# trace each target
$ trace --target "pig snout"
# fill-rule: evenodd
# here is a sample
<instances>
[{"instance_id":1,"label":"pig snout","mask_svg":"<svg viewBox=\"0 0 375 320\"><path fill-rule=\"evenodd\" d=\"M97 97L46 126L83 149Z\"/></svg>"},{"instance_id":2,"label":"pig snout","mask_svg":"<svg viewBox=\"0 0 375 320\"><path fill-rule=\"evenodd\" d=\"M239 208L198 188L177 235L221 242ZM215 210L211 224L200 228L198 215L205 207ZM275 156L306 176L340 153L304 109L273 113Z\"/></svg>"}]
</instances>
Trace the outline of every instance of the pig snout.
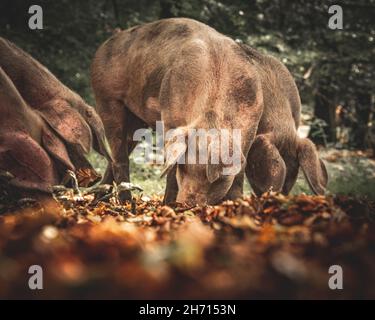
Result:
<instances>
[{"instance_id":1,"label":"pig snout","mask_svg":"<svg viewBox=\"0 0 375 320\"><path fill-rule=\"evenodd\" d=\"M184 203L190 206L198 205L202 206L207 205L215 205L221 202L224 198L231 186L233 181L232 179L221 179L211 184L205 181L201 186L200 182L195 183L195 188L184 187L183 184L179 186L179 191L177 195L176 201L180 203ZM203 186L207 186L207 188L201 187Z\"/></svg>"},{"instance_id":2,"label":"pig snout","mask_svg":"<svg viewBox=\"0 0 375 320\"><path fill-rule=\"evenodd\" d=\"M208 202L208 198L206 194L194 192L180 192L177 197L177 202L186 204L186 205L190 206L201 205L203 206L209 204Z\"/></svg>"},{"instance_id":3,"label":"pig snout","mask_svg":"<svg viewBox=\"0 0 375 320\"><path fill-rule=\"evenodd\" d=\"M177 196L176 202L183 203L189 206L193 206L197 205L201 206L210 205L214 205L218 204L224 199L225 195L225 193L219 194L212 194L210 193L208 194L192 192L180 192Z\"/></svg>"}]
</instances>

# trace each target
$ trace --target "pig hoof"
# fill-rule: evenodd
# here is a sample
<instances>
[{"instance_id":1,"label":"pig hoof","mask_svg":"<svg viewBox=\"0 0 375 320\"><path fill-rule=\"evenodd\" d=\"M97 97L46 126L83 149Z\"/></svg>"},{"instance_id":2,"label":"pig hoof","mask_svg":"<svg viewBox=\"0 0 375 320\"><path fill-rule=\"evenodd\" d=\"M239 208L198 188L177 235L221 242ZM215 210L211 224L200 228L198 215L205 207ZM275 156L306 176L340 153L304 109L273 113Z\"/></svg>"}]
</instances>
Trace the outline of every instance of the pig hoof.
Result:
<instances>
[{"instance_id":1,"label":"pig hoof","mask_svg":"<svg viewBox=\"0 0 375 320\"><path fill-rule=\"evenodd\" d=\"M117 187L119 191L135 191L133 190L139 191L143 191L143 190L140 186L132 184L133 183L125 182L121 182Z\"/></svg>"},{"instance_id":2,"label":"pig hoof","mask_svg":"<svg viewBox=\"0 0 375 320\"><path fill-rule=\"evenodd\" d=\"M54 194L58 194L65 193L70 189L62 185L54 185L52 188Z\"/></svg>"},{"instance_id":3,"label":"pig hoof","mask_svg":"<svg viewBox=\"0 0 375 320\"><path fill-rule=\"evenodd\" d=\"M70 184L73 190L74 194L81 196L81 192L79 188L78 180L75 173L73 171L69 170L67 170L66 175L64 178L63 183L65 185Z\"/></svg>"},{"instance_id":4,"label":"pig hoof","mask_svg":"<svg viewBox=\"0 0 375 320\"><path fill-rule=\"evenodd\" d=\"M121 203L125 203L126 201L130 201L132 199L131 194L131 192L127 190L122 190L118 192L118 198L120 202Z\"/></svg>"},{"instance_id":5,"label":"pig hoof","mask_svg":"<svg viewBox=\"0 0 375 320\"><path fill-rule=\"evenodd\" d=\"M136 185L134 185L128 182L122 182L118 184L114 183L114 191L113 193L120 203L126 203L124 202L129 201L132 199L131 192L132 191L143 191L141 190L143 189Z\"/></svg>"}]
</instances>

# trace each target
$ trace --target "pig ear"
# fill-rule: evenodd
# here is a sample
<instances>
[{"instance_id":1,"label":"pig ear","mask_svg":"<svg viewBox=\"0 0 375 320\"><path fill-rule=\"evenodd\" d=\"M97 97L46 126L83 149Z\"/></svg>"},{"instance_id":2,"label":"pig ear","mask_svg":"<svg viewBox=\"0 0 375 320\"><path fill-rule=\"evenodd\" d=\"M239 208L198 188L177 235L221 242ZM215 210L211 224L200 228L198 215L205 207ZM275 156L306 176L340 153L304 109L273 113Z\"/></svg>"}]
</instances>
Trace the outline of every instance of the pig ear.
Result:
<instances>
[{"instance_id":1,"label":"pig ear","mask_svg":"<svg viewBox=\"0 0 375 320\"><path fill-rule=\"evenodd\" d=\"M96 151L112 162L114 162L110 146L105 135L105 130L102 121L94 108L85 104L84 111L84 118L90 127L93 134L93 146L95 151Z\"/></svg>"},{"instance_id":2,"label":"pig ear","mask_svg":"<svg viewBox=\"0 0 375 320\"><path fill-rule=\"evenodd\" d=\"M184 127L180 127L178 128L169 130L165 136L166 142L164 150L165 156L165 163L164 168L160 176L163 177L169 173L177 163L181 157L186 153L187 147L186 143L187 129Z\"/></svg>"},{"instance_id":3,"label":"pig ear","mask_svg":"<svg viewBox=\"0 0 375 320\"><path fill-rule=\"evenodd\" d=\"M220 145L210 141L207 148L207 155L206 176L209 182L209 183L213 183L215 181L219 179L222 174L223 168L223 166L221 162L220 151ZM215 163L211 163L214 159Z\"/></svg>"},{"instance_id":4,"label":"pig ear","mask_svg":"<svg viewBox=\"0 0 375 320\"><path fill-rule=\"evenodd\" d=\"M208 163L206 167L206 175L209 182L212 183L218 179L223 175L234 176L241 172L241 170L245 167L246 163L246 159L241 149L240 153L241 157L238 161L233 163L225 164L222 161L220 153L219 148L212 147L211 143L208 148ZM212 153L214 152L216 153L214 158L219 160L218 164L211 163L212 159ZM233 150L231 150L232 156L233 154ZM239 146L236 147L240 148Z\"/></svg>"},{"instance_id":5,"label":"pig ear","mask_svg":"<svg viewBox=\"0 0 375 320\"><path fill-rule=\"evenodd\" d=\"M161 174L161 177L163 177L169 173L177 163L180 158L181 157L185 154L187 147L185 142L172 142L174 143L167 144L165 148L165 152L166 156L164 168Z\"/></svg>"},{"instance_id":6,"label":"pig ear","mask_svg":"<svg viewBox=\"0 0 375 320\"><path fill-rule=\"evenodd\" d=\"M210 183L212 183L220 178L221 174L222 174L223 166L219 164L207 164L206 169L206 175L209 182Z\"/></svg>"},{"instance_id":7,"label":"pig ear","mask_svg":"<svg viewBox=\"0 0 375 320\"><path fill-rule=\"evenodd\" d=\"M286 175L286 166L284 161L275 145L271 142L270 138L264 135L257 136L252 145L248 154L246 169L246 175L255 193L259 196L265 192L269 191L272 187L272 190L277 192L281 191L285 181Z\"/></svg>"},{"instance_id":8,"label":"pig ear","mask_svg":"<svg viewBox=\"0 0 375 320\"><path fill-rule=\"evenodd\" d=\"M42 131L42 142L43 146L48 152L51 155L56 159L60 161L66 168L70 170L75 171L75 168L69 157L68 152L65 145L55 133L53 132L45 125Z\"/></svg>"},{"instance_id":9,"label":"pig ear","mask_svg":"<svg viewBox=\"0 0 375 320\"><path fill-rule=\"evenodd\" d=\"M323 162L319 157L315 145L308 139L299 139L298 148L298 160L301 167L304 173L306 179L310 187L315 194L324 194L326 190L326 186L328 181L328 174L325 166Z\"/></svg>"},{"instance_id":10,"label":"pig ear","mask_svg":"<svg viewBox=\"0 0 375 320\"><path fill-rule=\"evenodd\" d=\"M92 136L90 128L79 112L72 107L68 102L62 99L55 99L47 104L38 109L41 115L50 126L68 143L78 145L82 150L82 152L87 153L91 150L92 142Z\"/></svg>"},{"instance_id":11,"label":"pig ear","mask_svg":"<svg viewBox=\"0 0 375 320\"><path fill-rule=\"evenodd\" d=\"M38 190L46 192L52 192L52 186L58 183L58 177L53 163L44 150L29 136L23 133L16 133L11 136L5 136L2 142L0 140L0 167L10 172L15 178L10 181L11 185L22 188Z\"/></svg>"}]
</instances>

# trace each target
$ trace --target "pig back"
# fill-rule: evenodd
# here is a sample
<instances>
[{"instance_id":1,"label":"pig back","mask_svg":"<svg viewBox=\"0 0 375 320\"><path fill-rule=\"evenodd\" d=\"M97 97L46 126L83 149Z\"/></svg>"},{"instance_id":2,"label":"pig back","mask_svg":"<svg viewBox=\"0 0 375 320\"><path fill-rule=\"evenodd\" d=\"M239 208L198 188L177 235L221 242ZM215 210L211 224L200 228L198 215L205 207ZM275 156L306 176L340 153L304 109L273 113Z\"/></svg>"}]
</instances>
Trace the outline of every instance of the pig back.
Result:
<instances>
[{"instance_id":1,"label":"pig back","mask_svg":"<svg viewBox=\"0 0 375 320\"><path fill-rule=\"evenodd\" d=\"M263 54L243 44L242 46L251 58L257 70L262 85L263 101L264 107L262 116L259 125L257 135L270 133L274 144L280 149L292 150L296 148L297 138L297 130L299 125L301 109L301 103L299 93L293 77L285 65L275 58L269 55Z\"/></svg>"},{"instance_id":2,"label":"pig back","mask_svg":"<svg viewBox=\"0 0 375 320\"><path fill-rule=\"evenodd\" d=\"M36 142L40 143L41 139L42 119L33 110L28 107L16 88L13 83L0 66L0 115L1 113L0 122L0 132L5 133L12 131L22 131L30 135Z\"/></svg>"},{"instance_id":3,"label":"pig back","mask_svg":"<svg viewBox=\"0 0 375 320\"><path fill-rule=\"evenodd\" d=\"M168 116L172 114L173 127L183 126L194 122L198 115L204 115L205 110L214 109L220 119L224 119L224 113L239 114L237 106L247 99L248 104L254 103L257 89L255 72L249 71L251 67L238 49L238 45L231 39L219 33L211 27L191 19L178 18L162 20L129 29L115 34L98 49L92 64L92 84L98 102L103 101L113 100L122 102L129 110L151 126L162 117L168 122ZM252 90L246 98L241 89L248 89ZM99 114L101 106L99 102L98 107Z\"/></svg>"}]
</instances>

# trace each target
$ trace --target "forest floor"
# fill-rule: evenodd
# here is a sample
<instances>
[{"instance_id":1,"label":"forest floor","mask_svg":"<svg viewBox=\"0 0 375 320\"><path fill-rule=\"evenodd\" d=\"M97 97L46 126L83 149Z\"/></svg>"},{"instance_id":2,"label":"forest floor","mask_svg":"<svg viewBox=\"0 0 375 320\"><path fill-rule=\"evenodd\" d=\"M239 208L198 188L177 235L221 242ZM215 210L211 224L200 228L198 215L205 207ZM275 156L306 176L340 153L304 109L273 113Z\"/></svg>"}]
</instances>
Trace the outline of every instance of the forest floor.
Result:
<instances>
[{"instance_id":1,"label":"forest floor","mask_svg":"<svg viewBox=\"0 0 375 320\"><path fill-rule=\"evenodd\" d=\"M331 148L320 148L319 153L326 165L329 175L328 192L332 194L359 195L375 200L375 158L370 152L355 150L342 150ZM143 164L135 163L134 156L131 159L131 181L135 184L140 185L144 191L148 196L157 195L163 196L165 186L165 179L160 179L160 175L162 171L162 165L157 165ZM290 194L299 194L303 192L307 194L312 194L303 176L301 171L297 181ZM94 165L96 170L102 174L104 173L107 162L96 154L92 154L90 160ZM251 189L247 181L245 181L244 190L246 195L250 195Z\"/></svg>"},{"instance_id":2,"label":"forest floor","mask_svg":"<svg viewBox=\"0 0 375 320\"><path fill-rule=\"evenodd\" d=\"M186 208L179 204L163 206L160 197L134 192L135 202L120 206L116 194L104 201L98 201L99 195L89 189L79 195L68 189L56 192L55 200L14 202L3 195L0 207L0 298L182 298L309 298L314 299L375 298L375 203L366 196L331 195L323 196L313 196L304 194L285 196L274 193L265 194L260 198L251 195L237 201L227 201L217 206ZM31 265L40 265L43 270L43 290L30 290L28 286L30 275L27 271ZM343 290L332 290L329 286L330 277L329 268L334 265L341 266L343 273ZM347 162L349 157L331 153L333 163Z\"/></svg>"}]
</instances>

